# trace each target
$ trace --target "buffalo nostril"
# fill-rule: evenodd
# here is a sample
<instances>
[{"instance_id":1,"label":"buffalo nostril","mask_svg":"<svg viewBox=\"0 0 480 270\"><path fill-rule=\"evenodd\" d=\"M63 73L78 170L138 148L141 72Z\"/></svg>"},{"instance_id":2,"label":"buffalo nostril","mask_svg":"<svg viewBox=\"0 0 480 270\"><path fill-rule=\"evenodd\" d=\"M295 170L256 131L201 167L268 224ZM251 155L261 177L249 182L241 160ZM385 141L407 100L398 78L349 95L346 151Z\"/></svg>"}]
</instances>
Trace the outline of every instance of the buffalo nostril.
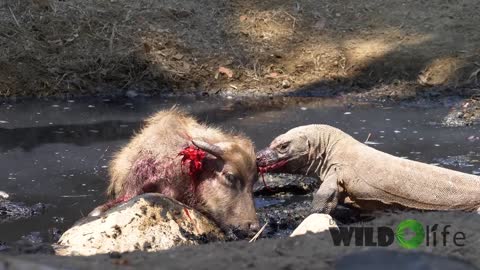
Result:
<instances>
[{"instance_id":1,"label":"buffalo nostril","mask_svg":"<svg viewBox=\"0 0 480 270\"><path fill-rule=\"evenodd\" d=\"M248 223L249 230L252 232L257 233L260 229L259 223L258 222L254 222L252 223Z\"/></svg>"}]
</instances>

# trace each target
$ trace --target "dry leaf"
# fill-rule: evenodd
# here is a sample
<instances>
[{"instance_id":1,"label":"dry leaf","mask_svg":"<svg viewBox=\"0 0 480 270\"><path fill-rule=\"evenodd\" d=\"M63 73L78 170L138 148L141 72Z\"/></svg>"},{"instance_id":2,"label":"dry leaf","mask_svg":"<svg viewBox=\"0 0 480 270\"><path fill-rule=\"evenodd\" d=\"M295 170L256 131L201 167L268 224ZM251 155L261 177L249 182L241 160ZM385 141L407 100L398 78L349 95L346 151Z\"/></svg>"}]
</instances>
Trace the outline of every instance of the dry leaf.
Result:
<instances>
[{"instance_id":1,"label":"dry leaf","mask_svg":"<svg viewBox=\"0 0 480 270\"><path fill-rule=\"evenodd\" d=\"M232 78L233 76L233 71L231 69L221 66L220 68L219 66L218 72L222 74L225 74L228 78Z\"/></svg>"},{"instance_id":2,"label":"dry leaf","mask_svg":"<svg viewBox=\"0 0 480 270\"><path fill-rule=\"evenodd\" d=\"M273 72L268 74L264 77L269 78L276 78L280 75L276 72Z\"/></svg>"},{"instance_id":3,"label":"dry leaf","mask_svg":"<svg viewBox=\"0 0 480 270\"><path fill-rule=\"evenodd\" d=\"M171 57L175 60L179 60L183 59L184 56L180 53L178 53L176 54Z\"/></svg>"}]
</instances>

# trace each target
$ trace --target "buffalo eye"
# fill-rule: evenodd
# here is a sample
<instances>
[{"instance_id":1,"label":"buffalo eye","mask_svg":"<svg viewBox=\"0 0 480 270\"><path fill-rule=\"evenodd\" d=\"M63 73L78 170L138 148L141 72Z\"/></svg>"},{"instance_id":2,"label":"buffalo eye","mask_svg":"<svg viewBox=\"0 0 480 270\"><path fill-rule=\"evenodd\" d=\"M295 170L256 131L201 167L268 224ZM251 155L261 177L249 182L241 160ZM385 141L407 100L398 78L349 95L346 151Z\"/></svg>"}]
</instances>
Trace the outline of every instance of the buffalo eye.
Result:
<instances>
[{"instance_id":1,"label":"buffalo eye","mask_svg":"<svg viewBox=\"0 0 480 270\"><path fill-rule=\"evenodd\" d=\"M234 174L230 173L225 173L224 175L226 180L230 183L233 184L236 182L237 178Z\"/></svg>"}]
</instances>

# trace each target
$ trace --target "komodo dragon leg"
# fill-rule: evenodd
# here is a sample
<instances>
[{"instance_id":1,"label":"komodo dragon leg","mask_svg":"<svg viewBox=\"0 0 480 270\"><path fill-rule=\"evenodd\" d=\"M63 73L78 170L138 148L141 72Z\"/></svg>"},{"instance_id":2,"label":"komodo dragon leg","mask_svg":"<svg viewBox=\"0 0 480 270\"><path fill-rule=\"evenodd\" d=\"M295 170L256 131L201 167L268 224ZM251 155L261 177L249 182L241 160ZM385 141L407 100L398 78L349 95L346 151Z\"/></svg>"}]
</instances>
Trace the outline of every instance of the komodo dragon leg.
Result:
<instances>
[{"instance_id":1,"label":"komodo dragon leg","mask_svg":"<svg viewBox=\"0 0 480 270\"><path fill-rule=\"evenodd\" d=\"M320 213L331 214L336 207L338 202L339 196L337 177L336 174L329 174L323 182L320 187L314 195L312 203L312 213Z\"/></svg>"}]
</instances>

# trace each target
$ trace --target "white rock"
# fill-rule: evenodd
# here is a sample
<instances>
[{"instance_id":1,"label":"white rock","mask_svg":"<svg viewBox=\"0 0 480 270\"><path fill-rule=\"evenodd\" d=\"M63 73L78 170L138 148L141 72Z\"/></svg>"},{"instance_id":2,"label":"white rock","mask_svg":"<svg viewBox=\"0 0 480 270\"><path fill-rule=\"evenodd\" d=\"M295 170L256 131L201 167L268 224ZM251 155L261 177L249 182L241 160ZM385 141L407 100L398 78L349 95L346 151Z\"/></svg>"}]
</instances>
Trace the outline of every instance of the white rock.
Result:
<instances>
[{"instance_id":1,"label":"white rock","mask_svg":"<svg viewBox=\"0 0 480 270\"><path fill-rule=\"evenodd\" d=\"M319 233L327 231L331 228L338 228L336 223L330 215L326 214L311 214L294 230L290 236L291 237L302 235L309 233Z\"/></svg>"},{"instance_id":2,"label":"white rock","mask_svg":"<svg viewBox=\"0 0 480 270\"><path fill-rule=\"evenodd\" d=\"M9 194L3 191L0 191L0 199L8 199L9 198Z\"/></svg>"},{"instance_id":3,"label":"white rock","mask_svg":"<svg viewBox=\"0 0 480 270\"><path fill-rule=\"evenodd\" d=\"M156 194L151 193L135 197L129 201L107 211L98 217L88 217L81 220L63 234L55 248L56 255L78 255L85 256L115 252L128 252L138 250L155 252L182 245L196 245L211 241L224 240L224 235L214 223L197 211L172 199Z\"/></svg>"}]
</instances>

